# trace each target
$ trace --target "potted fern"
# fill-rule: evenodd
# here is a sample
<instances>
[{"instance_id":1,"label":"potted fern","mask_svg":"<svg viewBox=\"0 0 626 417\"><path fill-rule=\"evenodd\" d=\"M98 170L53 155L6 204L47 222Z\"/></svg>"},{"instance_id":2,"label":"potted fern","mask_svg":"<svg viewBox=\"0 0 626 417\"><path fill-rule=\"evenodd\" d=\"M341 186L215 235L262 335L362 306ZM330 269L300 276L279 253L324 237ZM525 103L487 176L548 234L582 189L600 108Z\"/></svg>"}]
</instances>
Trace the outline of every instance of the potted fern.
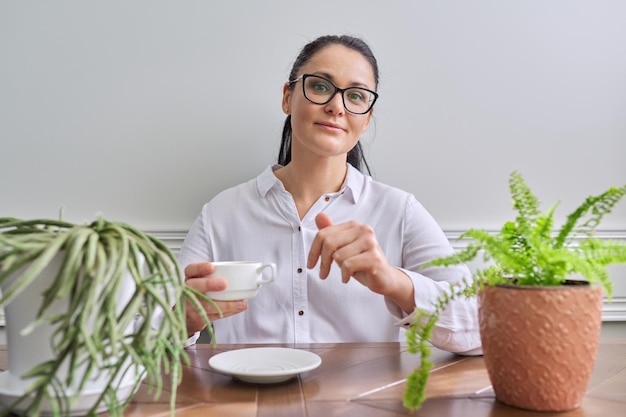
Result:
<instances>
[{"instance_id":1,"label":"potted fern","mask_svg":"<svg viewBox=\"0 0 626 417\"><path fill-rule=\"evenodd\" d=\"M173 387L178 385L182 376L181 367L189 361L183 346L187 338L184 307L187 300L202 312L196 297L207 298L185 286L175 257L163 243L129 225L100 218L89 224L74 224L58 220L21 220L13 218L0 218L0 307L5 308L9 369L0 374L0 417L13 413L30 416L49 415L55 416L89 415L108 410L111 416L121 416L123 409L144 379L153 387L155 397L160 395L164 374L169 376ZM175 388L169 397L173 414L176 393Z\"/></svg>"},{"instance_id":2,"label":"potted fern","mask_svg":"<svg viewBox=\"0 0 626 417\"><path fill-rule=\"evenodd\" d=\"M626 262L626 242L594 238L594 232L601 221L626 194L626 186L610 188L601 194L589 197L569 215L560 229L554 228L556 204L544 212L540 211L539 202L519 173L513 172L508 180L517 218L513 221L507 221L497 233L472 228L459 237L471 241L464 249L453 255L432 261L429 265L446 266L468 262L482 255L486 266L475 271L473 279L467 279L435 302L434 314L418 311L414 323L407 333L408 351L421 354L420 366L408 377L404 403L408 409L418 409L425 399L425 388L431 366L429 340L439 315L453 298L478 296L480 332L486 366L497 400L511 406L539 411L562 411L577 408L584 396L593 367L598 344L601 321L603 289L609 301L612 295L612 285L607 265Z\"/></svg>"}]
</instances>

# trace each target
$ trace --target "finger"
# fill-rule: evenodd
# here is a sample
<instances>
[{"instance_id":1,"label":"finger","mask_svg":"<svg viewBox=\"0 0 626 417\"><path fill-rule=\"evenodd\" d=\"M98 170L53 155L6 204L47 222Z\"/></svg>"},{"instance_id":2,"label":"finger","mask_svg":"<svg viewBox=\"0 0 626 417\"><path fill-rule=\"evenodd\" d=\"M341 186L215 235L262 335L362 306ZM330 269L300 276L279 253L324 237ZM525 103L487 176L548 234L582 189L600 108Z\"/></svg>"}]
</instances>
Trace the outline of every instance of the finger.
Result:
<instances>
[{"instance_id":1,"label":"finger","mask_svg":"<svg viewBox=\"0 0 626 417\"><path fill-rule=\"evenodd\" d=\"M337 262L340 266L342 282L344 283L348 283L352 277L357 277L357 275L362 273L362 271L368 267L370 262L370 254L366 253L360 253L341 261L337 260Z\"/></svg>"},{"instance_id":2,"label":"finger","mask_svg":"<svg viewBox=\"0 0 626 417\"><path fill-rule=\"evenodd\" d=\"M349 230L343 231L340 235L340 239L337 240L337 248L333 254L333 259L338 265L342 266L345 261L359 255L366 253L370 253L369 263L372 263L381 256L378 243L372 228L366 225L358 225Z\"/></svg>"},{"instance_id":3,"label":"finger","mask_svg":"<svg viewBox=\"0 0 626 417\"><path fill-rule=\"evenodd\" d=\"M320 230L330 226L334 224L328 215L324 213L320 213L315 217L316 225Z\"/></svg>"},{"instance_id":4,"label":"finger","mask_svg":"<svg viewBox=\"0 0 626 417\"><path fill-rule=\"evenodd\" d=\"M224 318L236 314L240 313L248 308L248 304L246 300L236 300L234 301L216 301L216 303L220 308Z\"/></svg>"},{"instance_id":5,"label":"finger","mask_svg":"<svg viewBox=\"0 0 626 417\"><path fill-rule=\"evenodd\" d=\"M206 261L207 262L202 262L194 263L187 265L184 270L185 277L186 279L202 277L208 275L214 271L214 266L210 262Z\"/></svg>"},{"instance_id":6,"label":"finger","mask_svg":"<svg viewBox=\"0 0 626 417\"><path fill-rule=\"evenodd\" d=\"M346 284L347 283L350 281L351 277L352 276L350 271L346 268L341 268L342 279L342 283Z\"/></svg>"},{"instance_id":7,"label":"finger","mask_svg":"<svg viewBox=\"0 0 626 417\"><path fill-rule=\"evenodd\" d=\"M332 264L335 260L341 267L341 262L337 255L337 251L342 250L342 252L350 253L349 247L359 238L359 225L355 222L347 222L340 224L329 226L319 231L315 238L310 252L307 266L310 268L314 267L318 259L320 259L320 278L324 279L329 275Z\"/></svg>"},{"instance_id":8,"label":"finger","mask_svg":"<svg viewBox=\"0 0 626 417\"><path fill-rule=\"evenodd\" d=\"M311 247L307 261L307 266L309 269L313 268L316 264L321 254L323 243L323 236L318 233L315 237ZM320 231L333 225L333 223L329 216L324 213L319 213L315 218L316 225Z\"/></svg>"},{"instance_id":9,"label":"finger","mask_svg":"<svg viewBox=\"0 0 626 417\"><path fill-rule=\"evenodd\" d=\"M217 319L224 318L240 313L248 309L248 303L244 300L236 300L234 301L215 301L216 305L220 308L217 310L214 305L208 304L203 303L206 312L209 317L212 321Z\"/></svg>"},{"instance_id":10,"label":"finger","mask_svg":"<svg viewBox=\"0 0 626 417\"><path fill-rule=\"evenodd\" d=\"M188 286L202 293L217 291L221 291L227 288L228 283L225 279L218 277L209 277L205 278L193 278L189 279L184 283Z\"/></svg>"},{"instance_id":11,"label":"finger","mask_svg":"<svg viewBox=\"0 0 626 417\"><path fill-rule=\"evenodd\" d=\"M324 279L328 277L333 263L334 261L341 269L343 260L343 259L338 256L341 253L349 254L355 251L350 247L354 246L357 236L352 229L348 229L344 230L336 229L332 234L328 234L322 241L321 253L319 257L320 261L320 278Z\"/></svg>"},{"instance_id":12,"label":"finger","mask_svg":"<svg viewBox=\"0 0 626 417\"><path fill-rule=\"evenodd\" d=\"M244 300L237 300L235 301L228 301L224 302L220 301L215 302L219 309L218 309L212 304L201 301L202 306L210 320L213 321L240 313L248 309L248 303ZM187 324L187 329L190 334L196 331L200 331L206 327L206 325L200 313L195 308L195 307L187 301L187 316L186 320Z\"/></svg>"},{"instance_id":13,"label":"finger","mask_svg":"<svg viewBox=\"0 0 626 417\"><path fill-rule=\"evenodd\" d=\"M333 226L333 233L327 233L323 240L320 257L320 277L324 278L328 275L333 262L337 263L340 268L343 268L343 262L351 257L367 251L367 243L362 235L362 226L352 224L348 225L345 224ZM331 230L325 229L324 232ZM320 234L325 234L321 231Z\"/></svg>"},{"instance_id":14,"label":"finger","mask_svg":"<svg viewBox=\"0 0 626 417\"><path fill-rule=\"evenodd\" d=\"M333 260L332 256L336 248L336 246L333 241L335 236L318 232L312 244L309 254L307 265L309 269L313 268L320 259L320 278L324 279L328 276Z\"/></svg>"},{"instance_id":15,"label":"finger","mask_svg":"<svg viewBox=\"0 0 626 417\"><path fill-rule=\"evenodd\" d=\"M322 248L323 239L318 233L315 237L311 247L307 261L307 266L309 269L313 268L316 264L320 256ZM329 216L323 213L319 213L315 218L316 226L321 230L330 226L333 224Z\"/></svg>"},{"instance_id":16,"label":"finger","mask_svg":"<svg viewBox=\"0 0 626 417\"><path fill-rule=\"evenodd\" d=\"M322 245L322 241L318 233L315 237L310 248L307 261L307 269L311 269L315 266L320 255Z\"/></svg>"},{"instance_id":17,"label":"finger","mask_svg":"<svg viewBox=\"0 0 626 417\"><path fill-rule=\"evenodd\" d=\"M343 262L341 269L342 275L342 282L346 283L353 277L363 284L367 286L366 279L371 275L375 275L376 271L372 263L372 253L365 252L358 255L353 256Z\"/></svg>"}]
</instances>

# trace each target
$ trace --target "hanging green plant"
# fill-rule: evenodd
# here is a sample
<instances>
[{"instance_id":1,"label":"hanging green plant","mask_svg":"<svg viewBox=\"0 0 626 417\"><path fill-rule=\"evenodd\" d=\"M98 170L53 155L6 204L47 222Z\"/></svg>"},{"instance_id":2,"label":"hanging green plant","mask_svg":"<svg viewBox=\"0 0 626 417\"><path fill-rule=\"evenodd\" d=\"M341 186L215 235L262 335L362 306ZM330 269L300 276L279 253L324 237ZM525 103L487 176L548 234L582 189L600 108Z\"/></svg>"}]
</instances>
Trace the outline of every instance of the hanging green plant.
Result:
<instances>
[{"instance_id":1,"label":"hanging green plant","mask_svg":"<svg viewBox=\"0 0 626 417\"><path fill-rule=\"evenodd\" d=\"M16 411L29 416L38 416L43 412L59 416L68 415L78 401L82 390L93 380L98 378L106 380L105 386L85 414L90 415L105 407L112 416L121 416L124 407L133 395L121 399L116 392L122 379L133 375L131 394L135 392L142 380L146 380L156 397L161 395L164 375L168 375L173 388L179 385L182 376L181 367L190 362L184 348L188 337L185 321L185 301L198 310L208 325L209 319L199 303L198 298L211 302L206 296L186 286L175 256L164 243L127 224L99 218L90 224L80 225L54 220L21 220L13 218L0 218L0 284L3 288L0 307L5 307L18 297L53 265L60 265L40 298L40 305L31 305L37 311L33 322L21 331L21 335L30 335L46 324L53 327L51 340L41 340L42 344L49 343L53 355L17 378L25 378L30 383L19 398L0 412L1 417ZM52 313L52 306L60 299L66 300L66 311ZM125 279L131 283L131 293L121 301L120 294ZM176 389L171 389L170 401L172 416L176 397ZM61 368L67 369L66 375L59 377Z\"/></svg>"}]
</instances>

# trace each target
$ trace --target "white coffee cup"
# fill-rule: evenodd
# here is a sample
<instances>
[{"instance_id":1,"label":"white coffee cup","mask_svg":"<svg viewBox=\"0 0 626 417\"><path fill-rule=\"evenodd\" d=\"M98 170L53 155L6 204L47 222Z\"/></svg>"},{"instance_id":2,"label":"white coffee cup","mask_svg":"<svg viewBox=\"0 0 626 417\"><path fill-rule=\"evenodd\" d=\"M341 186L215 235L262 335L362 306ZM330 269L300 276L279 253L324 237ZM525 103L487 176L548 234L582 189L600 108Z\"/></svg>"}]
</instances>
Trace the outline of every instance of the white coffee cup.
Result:
<instances>
[{"instance_id":1,"label":"white coffee cup","mask_svg":"<svg viewBox=\"0 0 626 417\"><path fill-rule=\"evenodd\" d=\"M222 291L208 292L205 294L210 298L217 300L224 301L246 299L252 298L256 296L258 291L261 286L272 282L276 277L276 265L272 263L266 263L247 261L223 261L221 262L213 262L215 269L211 276L219 277L227 280L228 284L226 289ZM271 273L270 277L265 277L263 273L264 269L269 269Z\"/></svg>"}]
</instances>

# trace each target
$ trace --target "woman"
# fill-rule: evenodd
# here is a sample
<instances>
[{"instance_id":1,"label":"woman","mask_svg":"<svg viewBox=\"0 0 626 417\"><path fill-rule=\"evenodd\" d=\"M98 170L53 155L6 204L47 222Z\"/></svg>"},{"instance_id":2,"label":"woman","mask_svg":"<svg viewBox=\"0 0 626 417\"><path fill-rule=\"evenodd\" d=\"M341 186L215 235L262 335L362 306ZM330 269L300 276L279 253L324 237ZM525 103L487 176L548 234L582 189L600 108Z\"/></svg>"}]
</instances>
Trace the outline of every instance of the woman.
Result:
<instances>
[{"instance_id":1,"label":"woman","mask_svg":"<svg viewBox=\"0 0 626 417\"><path fill-rule=\"evenodd\" d=\"M223 313L222 319L211 305L204 305L213 322L217 343L278 343L402 341L402 327L409 324L416 306L432 311L431 303L452 284L470 275L468 268L421 268L429 260L452 253L452 249L441 229L424 208L408 193L372 180L358 171L363 163L367 168L358 139L368 127L377 97L378 67L370 48L361 40L347 36L323 36L306 45L294 63L289 79L283 87L282 109L287 114L278 164L269 167L255 179L222 192L204 206L186 238L179 257L188 285L202 292L223 290L226 284L220 277L207 277L214 269L209 261L238 260L273 262L277 264L278 278L271 284L263 287L255 299L218 303ZM475 301L457 300L447 309L434 332L433 344L449 351L468 354L480 352ZM188 309L188 331L195 334L205 326L196 311Z\"/></svg>"}]
</instances>

